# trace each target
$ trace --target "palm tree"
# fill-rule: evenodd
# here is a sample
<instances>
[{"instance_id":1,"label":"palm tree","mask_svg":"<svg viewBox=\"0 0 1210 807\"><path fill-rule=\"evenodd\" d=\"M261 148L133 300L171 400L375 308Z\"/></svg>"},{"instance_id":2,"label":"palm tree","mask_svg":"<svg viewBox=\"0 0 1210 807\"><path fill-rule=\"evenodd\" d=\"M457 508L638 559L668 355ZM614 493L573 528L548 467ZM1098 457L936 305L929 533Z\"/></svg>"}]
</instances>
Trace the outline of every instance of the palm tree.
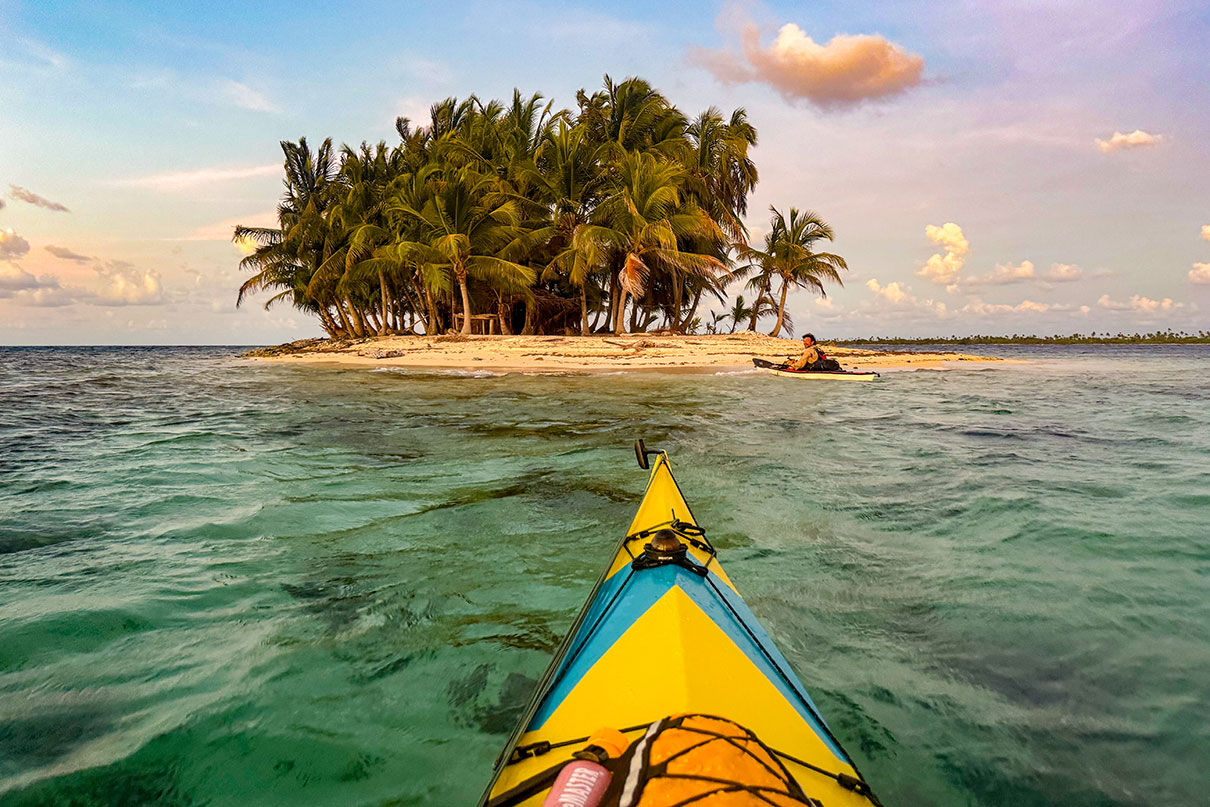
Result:
<instances>
[{"instance_id":1,"label":"palm tree","mask_svg":"<svg viewBox=\"0 0 1210 807\"><path fill-rule=\"evenodd\" d=\"M685 170L675 163L658 161L653 155L635 152L626 156L616 167L617 175L610 193L596 209L595 223L582 227L581 240L601 254L610 246L616 253L618 295L614 311L613 328L615 333L623 333L623 316L628 296L642 297L651 271L677 271L710 278L724 268L721 261L713 256L682 250L677 239L695 236L712 236L718 233L717 225L696 205L684 199L680 189L685 179Z\"/></svg>"},{"instance_id":2,"label":"palm tree","mask_svg":"<svg viewBox=\"0 0 1210 807\"><path fill-rule=\"evenodd\" d=\"M731 324L729 333L734 333L737 326L740 321L748 318L752 314L752 309L745 305L744 297L739 295L730 309L724 312L722 320L725 321L730 320Z\"/></svg>"},{"instance_id":3,"label":"palm tree","mask_svg":"<svg viewBox=\"0 0 1210 807\"><path fill-rule=\"evenodd\" d=\"M755 188L758 176L756 167L748 155L749 149L757 143L756 131L747 120L746 111L741 108L734 111L729 121L725 121L717 108L710 106L688 125L686 133L691 148L687 166L689 177L686 188L691 197L716 221L729 238L739 241L747 234L740 218L747 213L747 196Z\"/></svg>"},{"instance_id":4,"label":"palm tree","mask_svg":"<svg viewBox=\"0 0 1210 807\"><path fill-rule=\"evenodd\" d=\"M412 193L404 192L396 196L389 210L419 226L419 234L415 239L402 241L397 245L396 254L400 258L448 270L458 285L461 295L463 322L461 334L471 334L471 302L468 285L472 279L522 294L535 279L533 269L500 257L522 234L517 226L516 203L491 190L489 186L494 180L464 167L448 178L436 176L435 169L411 186Z\"/></svg>"},{"instance_id":5,"label":"palm tree","mask_svg":"<svg viewBox=\"0 0 1210 807\"><path fill-rule=\"evenodd\" d=\"M550 280L551 273L562 274L572 286L579 288L581 308L581 335L589 333L587 289L592 275L604 261L599 242L585 236L585 228L603 191L605 146L592 140L588 128L583 125L569 126L565 120L559 120L555 128L547 131L536 152L536 159L521 170L521 177L525 184L534 187L536 197L548 206L552 218L545 228L535 229L531 237L536 242L551 244L558 250L548 263L541 279Z\"/></svg>"},{"instance_id":6,"label":"palm tree","mask_svg":"<svg viewBox=\"0 0 1210 807\"><path fill-rule=\"evenodd\" d=\"M317 298L308 292L313 277L327 257L324 248L327 237L324 215L340 186L338 168L333 158L331 138L325 139L318 150L312 151L304 137L297 142L284 141L280 143L285 159L285 192L277 210L278 228L265 228L236 225L233 235L234 242L254 244L253 252L240 261L241 268L255 273L239 287L237 308L248 294L267 289L279 290L265 304L266 309L288 297L297 308L317 313L331 336L352 330L338 301ZM333 319L329 310L334 305L343 322L343 328Z\"/></svg>"},{"instance_id":7,"label":"palm tree","mask_svg":"<svg viewBox=\"0 0 1210 807\"><path fill-rule=\"evenodd\" d=\"M789 220L772 206L772 229L765 239L765 249L760 251L749 248L743 251L743 256L751 261L760 271L757 278L766 292L770 287L770 283L776 279L781 281L780 297L777 307L777 322L771 335L778 336L785 322L785 302L790 288L795 286L814 289L826 296L825 279L843 285L839 272L848 268L845 260L837 254L814 252L815 244L821 240L831 241L835 236L832 229L817 213L790 208Z\"/></svg>"}]
</instances>

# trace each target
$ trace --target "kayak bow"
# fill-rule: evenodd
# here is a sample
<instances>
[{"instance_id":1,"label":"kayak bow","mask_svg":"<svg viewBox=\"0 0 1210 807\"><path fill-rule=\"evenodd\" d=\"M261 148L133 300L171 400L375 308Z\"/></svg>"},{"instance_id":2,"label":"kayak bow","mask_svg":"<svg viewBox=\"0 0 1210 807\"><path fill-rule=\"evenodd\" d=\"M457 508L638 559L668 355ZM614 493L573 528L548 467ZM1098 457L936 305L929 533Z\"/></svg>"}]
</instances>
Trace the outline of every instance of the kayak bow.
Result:
<instances>
[{"instance_id":1,"label":"kayak bow","mask_svg":"<svg viewBox=\"0 0 1210 807\"><path fill-rule=\"evenodd\" d=\"M541 805L549 787L534 784L586 746L587 738L602 727L621 730L632 744L655 721L670 715L694 713L722 716L747 728L775 753L804 792L828 807L866 807L877 803L849 755L832 734L806 690L736 590L676 484L665 452L647 451L641 441L635 446L641 466L647 467L647 455L655 455L647 487L633 521L537 687L534 697L497 761L492 780L479 805Z\"/></svg>"}]
</instances>

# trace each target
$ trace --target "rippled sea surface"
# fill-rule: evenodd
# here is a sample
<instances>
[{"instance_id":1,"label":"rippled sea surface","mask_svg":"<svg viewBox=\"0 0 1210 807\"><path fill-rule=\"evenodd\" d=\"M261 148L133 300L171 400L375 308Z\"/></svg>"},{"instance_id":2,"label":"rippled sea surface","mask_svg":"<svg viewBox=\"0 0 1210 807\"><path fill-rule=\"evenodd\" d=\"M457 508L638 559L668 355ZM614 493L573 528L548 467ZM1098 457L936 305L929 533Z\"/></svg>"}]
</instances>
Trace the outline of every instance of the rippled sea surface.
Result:
<instances>
[{"instance_id":1,"label":"rippled sea surface","mask_svg":"<svg viewBox=\"0 0 1210 807\"><path fill-rule=\"evenodd\" d=\"M1040 349L1036 364L886 374L875 384L828 384L757 375L496 376L283 367L240 360L235 349L0 349L0 804L8 805L465 805L477 800L496 754L637 502L645 480L630 454L634 437L670 451L681 484L738 585L887 805L1207 805L1210 713L1210 355L1206 347Z\"/></svg>"}]
</instances>

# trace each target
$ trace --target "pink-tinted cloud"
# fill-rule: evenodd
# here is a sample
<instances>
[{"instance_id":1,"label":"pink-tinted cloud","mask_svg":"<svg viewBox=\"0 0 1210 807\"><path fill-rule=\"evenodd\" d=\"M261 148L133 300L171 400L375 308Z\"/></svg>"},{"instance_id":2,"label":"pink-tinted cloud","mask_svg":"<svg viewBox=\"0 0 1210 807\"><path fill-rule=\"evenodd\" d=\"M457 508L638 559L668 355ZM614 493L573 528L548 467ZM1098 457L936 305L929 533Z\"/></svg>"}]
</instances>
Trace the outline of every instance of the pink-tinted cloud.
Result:
<instances>
[{"instance_id":1,"label":"pink-tinted cloud","mask_svg":"<svg viewBox=\"0 0 1210 807\"><path fill-rule=\"evenodd\" d=\"M1193 263L1193 268L1189 270L1187 277L1190 282L1197 284L1210 284L1210 263L1199 263Z\"/></svg>"},{"instance_id":2,"label":"pink-tinted cloud","mask_svg":"<svg viewBox=\"0 0 1210 807\"><path fill-rule=\"evenodd\" d=\"M760 29L753 23L745 22L740 31L741 54L730 50L696 49L689 54L692 61L704 67L725 83L759 82L772 87L789 101L806 100L822 108L837 108L855 105L863 101L891 97L902 93L923 82L924 58L879 35L837 35L825 44L818 44L795 23L783 24L772 44L762 45Z\"/></svg>"},{"instance_id":3,"label":"pink-tinted cloud","mask_svg":"<svg viewBox=\"0 0 1210 807\"><path fill-rule=\"evenodd\" d=\"M232 242L235 249L242 255L249 255L256 250L257 244L251 239L246 238L233 241L233 230L238 225L252 227L275 228L280 224L275 211L266 211L259 213L250 214L195 228L191 234L182 240L193 241L215 241Z\"/></svg>"},{"instance_id":4,"label":"pink-tinted cloud","mask_svg":"<svg viewBox=\"0 0 1210 807\"><path fill-rule=\"evenodd\" d=\"M1108 153L1123 149L1130 149L1157 145L1163 142L1164 138L1160 135L1154 135L1137 129L1127 135L1117 131L1108 139L1096 139L1095 144L1104 153Z\"/></svg>"},{"instance_id":5,"label":"pink-tinted cloud","mask_svg":"<svg viewBox=\"0 0 1210 807\"><path fill-rule=\"evenodd\" d=\"M215 183L277 175L282 172L281 164L268 164L264 165L240 168L213 168L190 171L159 174L120 180L113 184L148 188L162 192L180 191Z\"/></svg>"},{"instance_id":6,"label":"pink-tinted cloud","mask_svg":"<svg viewBox=\"0 0 1210 807\"><path fill-rule=\"evenodd\" d=\"M0 230L0 261L11 261L21 258L29 252L30 248L29 242L11 229Z\"/></svg>"},{"instance_id":7,"label":"pink-tinted cloud","mask_svg":"<svg viewBox=\"0 0 1210 807\"><path fill-rule=\"evenodd\" d=\"M62 204L48 199L19 186L10 185L10 196L20 201L55 212L70 212L68 208Z\"/></svg>"},{"instance_id":8,"label":"pink-tinted cloud","mask_svg":"<svg viewBox=\"0 0 1210 807\"><path fill-rule=\"evenodd\" d=\"M61 259L82 263L88 262L93 259L88 256L75 252L69 248L53 245L46 245L45 249L53 255Z\"/></svg>"}]
</instances>

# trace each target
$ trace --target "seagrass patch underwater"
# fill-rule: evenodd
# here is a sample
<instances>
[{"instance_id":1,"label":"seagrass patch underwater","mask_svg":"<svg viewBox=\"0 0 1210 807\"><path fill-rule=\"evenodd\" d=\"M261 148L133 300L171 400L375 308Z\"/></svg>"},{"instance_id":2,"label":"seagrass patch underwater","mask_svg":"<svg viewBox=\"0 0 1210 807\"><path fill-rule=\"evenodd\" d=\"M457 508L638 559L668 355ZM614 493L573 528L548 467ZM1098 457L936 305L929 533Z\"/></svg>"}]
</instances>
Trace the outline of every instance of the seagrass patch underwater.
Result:
<instances>
[{"instance_id":1,"label":"seagrass patch underwater","mask_svg":"<svg viewBox=\"0 0 1210 807\"><path fill-rule=\"evenodd\" d=\"M1210 377L1210 348L988 348L989 353L1035 357L1033 364L887 374L871 385L808 385L764 375L625 375L565 377L301 368L243 362L234 349L0 348L0 804L8 805L473 805L507 734L633 510L645 481L629 450L635 436L670 452L681 485L740 589L887 805L1156 805L1205 803L1205 760L1210 758Z\"/></svg>"}]
</instances>

